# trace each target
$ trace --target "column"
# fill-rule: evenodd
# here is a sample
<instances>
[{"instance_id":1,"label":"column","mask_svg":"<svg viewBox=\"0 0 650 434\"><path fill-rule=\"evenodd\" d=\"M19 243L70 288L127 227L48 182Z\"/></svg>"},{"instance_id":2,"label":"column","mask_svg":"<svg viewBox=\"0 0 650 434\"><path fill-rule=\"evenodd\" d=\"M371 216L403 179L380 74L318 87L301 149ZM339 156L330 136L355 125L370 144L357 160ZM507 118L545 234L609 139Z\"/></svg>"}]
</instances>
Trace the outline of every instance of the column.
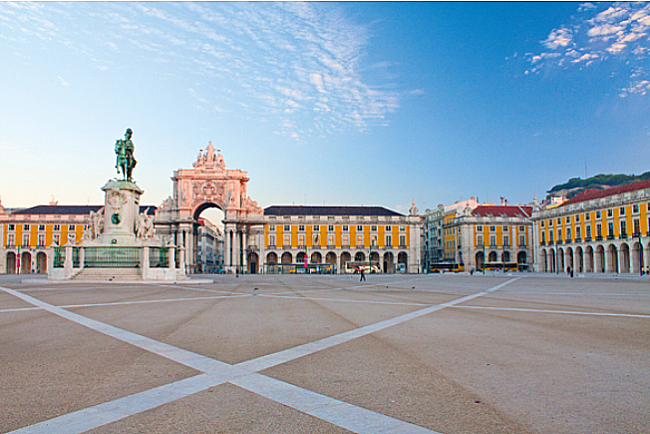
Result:
<instances>
[{"instance_id":1,"label":"column","mask_svg":"<svg viewBox=\"0 0 650 434\"><path fill-rule=\"evenodd\" d=\"M626 258L622 248L621 249L620 245L617 251L618 261L618 272L621 273L625 272L627 267L626 266Z\"/></svg>"},{"instance_id":2,"label":"column","mask_svg":"<svg viewBox=\"0 0 650 434\"><path fill-rule=\"evenodd\" d=\"M248 255L247 249L248 241L247 239L248 235L243 229L241 233L242 241L242 249L243 253L242 258L242 272L243 272L248 269L248 260L247 253Z\"/></svg>"},{"instance_id":3,"label":"column","mask_svg":"<svg viewBox=\"0 0 650 434\"><path fill-rule=\"evenodd\" d=\"M144 246L141 250L142 254L141 263L141 268L142 278L145 279L148 277L149 271L149 266L150 262L149 261L150 257L149 246Z\"/></svg>"},{"instance_id":4,"label":"column","mask_svg":"<svg viewBox=\"0 0 650 434\"><path fill-rule=\"evenodd\" d=\"M231 244L230 237L230 232L225 226L224 229L224 235L223 258L223 262L224 270L228 270L228 268L227 267L231 265L230 262L230 248Z\"/></svg>"},{"instance_id":5,"label":"column","mask_svg":"<svg viewBox=\"0 0 650 434\"><path fill-rule=\"evenodd\" d=\"M264 229L263 225L260 233L258 230L257 237L257 244L259 247L258 269L260 273L264 273L264 268L263 264L265 263L265 250Z\"/></svg>"}]
</instances>

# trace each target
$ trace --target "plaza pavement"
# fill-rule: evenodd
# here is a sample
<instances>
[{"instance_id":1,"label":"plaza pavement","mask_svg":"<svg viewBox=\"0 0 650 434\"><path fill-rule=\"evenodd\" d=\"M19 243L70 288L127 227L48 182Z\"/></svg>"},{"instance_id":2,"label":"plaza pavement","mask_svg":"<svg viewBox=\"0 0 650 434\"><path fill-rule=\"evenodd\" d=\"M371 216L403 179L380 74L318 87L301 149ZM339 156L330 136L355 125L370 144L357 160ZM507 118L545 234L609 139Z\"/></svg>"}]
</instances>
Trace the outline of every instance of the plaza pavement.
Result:
<instances>
[{"instance_id":1,"label":"plaza pavement","mask_svg":"<svg viewBox=\"0 0 650 434\"><path fill-rule=\"evenodd\" d=\"M369 275L366 283L353 276L214 276L214 283L202 284L192 280L175 284L100 283L84 282L58 283L0 275L0 432L24 433L443 433L650 433L650 278L577 277L514 273L510 275Z\"/></svg>"}]
</instances>

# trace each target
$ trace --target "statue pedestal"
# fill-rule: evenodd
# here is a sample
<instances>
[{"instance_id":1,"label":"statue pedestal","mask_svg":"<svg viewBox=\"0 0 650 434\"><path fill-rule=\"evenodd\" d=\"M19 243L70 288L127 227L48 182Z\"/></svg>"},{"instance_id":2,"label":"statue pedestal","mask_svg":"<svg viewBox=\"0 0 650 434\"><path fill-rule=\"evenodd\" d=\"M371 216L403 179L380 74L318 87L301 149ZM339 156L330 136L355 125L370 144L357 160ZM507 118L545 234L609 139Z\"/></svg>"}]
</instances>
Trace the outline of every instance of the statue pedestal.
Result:
<instances>
[{"instance_id":1,"label":"statue pedestal","mask_svg":"<svg viewBox=\"0 0 650 434\"><path fill-rule=\"evenodd\" d=\"M104 230L101 239L101 244L105 245L124 246L136 246L136 235L135 231L136 223L139 213L140 196L144 193L134 182L124 181L110 180L101 188L105 193L104 224Z\"/></svg>"}]
</instances>

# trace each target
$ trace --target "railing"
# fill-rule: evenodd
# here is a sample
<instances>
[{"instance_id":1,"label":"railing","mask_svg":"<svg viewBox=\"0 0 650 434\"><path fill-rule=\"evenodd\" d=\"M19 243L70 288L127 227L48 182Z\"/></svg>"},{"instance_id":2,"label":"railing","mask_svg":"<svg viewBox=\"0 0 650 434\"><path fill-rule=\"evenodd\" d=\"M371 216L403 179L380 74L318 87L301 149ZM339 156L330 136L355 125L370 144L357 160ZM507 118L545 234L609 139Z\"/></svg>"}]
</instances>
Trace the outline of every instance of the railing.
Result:
<instances>
[{"instance_id":1,"label":"railing","mask_svg":"<svg viewBox=\"0 0 650 434\"><path fill-rule=\"evenodd\" d=\"M587 242L591 242L592 240L593 239L589 236L587 236L584 241Z\"/></svg>"},{"instance_id":2,"label":"railing","mask_svg":"<svg viewBox=\"0 0 650 434\"><path fill-rule=\"evenodd\" d=\"M615 238L616 237L612 234L608 235L607 239L610 240L614 240Z\"/></svg>"},{"instance_id":3,"label":"railing","mask_svg":"<svg viewBox=\"0 0 650 434\"><path fill-rule=\"evenodd\" d=\"M75 268L79 268L80 266L80 259L79 250L81 250L77 247L73 247L72 250L73 267Z\"/></svg>"},{"instance_id":4,"label":"railing","mask_svg":"<svg viewBox=\"0 0 650 434\"><path fill-rule=\"evenodd\" d=\"M580 243L582 241L580 237L576 237L575 240L576 243Z\"/></svg>"},{"instance_id":5,"label":"railing","mask_svg":"<svg viewBox=\"0 0 650 434\"><path fill-rule=\"evenodd\" d=\"M599 236L596 236L595 240L598 241L602 241L603 239L602 235L597 235Z\"/></svg>"},{"instance_id":6,"label":"railing","mask_svg":"<svg viewBox=\"0 0 650 434\"><path fill-rule=\"evenodd\" d=\"M625 239L627 238L627 234L624 232L620 234L619 239Z\"/></svg>"},{"instance_id":7,"label":"railing","mask_svg":"<svg viewBox=\"0 0 650 434\"><path fill-rule=\"evenodd\" d=\"M153 268L169 268L169 247L149 247L149 266Z\"/></svg>"},{"instance_id":8,"label":"railing","mask_svg":"<svg viewBox=\"0 0 650 434\"><path fill-rule=\"evenodd\" d=\"M86 247L84 254L84 263L86 268L138 268L140 265L140 249L136 247Z\"/></svg>"},{"instance_id":9,"label":"railing","mask_svg":"<svg viewBox=\"0 0 650 434\"><path fill-rule=\"evenodd\" d=\"M546 242L544 241L543 240L540 244L542 245L540 246L546 246Z\"/></svg>"}]
</instances>

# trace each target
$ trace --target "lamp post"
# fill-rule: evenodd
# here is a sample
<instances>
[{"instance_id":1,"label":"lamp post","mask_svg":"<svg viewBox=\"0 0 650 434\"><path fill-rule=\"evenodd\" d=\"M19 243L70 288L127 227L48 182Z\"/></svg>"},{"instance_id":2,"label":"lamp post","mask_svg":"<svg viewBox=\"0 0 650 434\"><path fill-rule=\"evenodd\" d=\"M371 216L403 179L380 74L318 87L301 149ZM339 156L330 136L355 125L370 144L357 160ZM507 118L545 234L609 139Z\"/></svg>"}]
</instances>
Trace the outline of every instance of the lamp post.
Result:
<instances>
[{"instance_id":1,"label":"lamp post","mask_svg":"<svg viewBox=\"0 0 650 434\"><path fill-rule=\"evenodd\" d=\"M643 248L640 229L637 233L637 234L639 241L639 268L640 276L643 276L643 267L642 263L643 255Z\"/></svg>"}]
</instances>

